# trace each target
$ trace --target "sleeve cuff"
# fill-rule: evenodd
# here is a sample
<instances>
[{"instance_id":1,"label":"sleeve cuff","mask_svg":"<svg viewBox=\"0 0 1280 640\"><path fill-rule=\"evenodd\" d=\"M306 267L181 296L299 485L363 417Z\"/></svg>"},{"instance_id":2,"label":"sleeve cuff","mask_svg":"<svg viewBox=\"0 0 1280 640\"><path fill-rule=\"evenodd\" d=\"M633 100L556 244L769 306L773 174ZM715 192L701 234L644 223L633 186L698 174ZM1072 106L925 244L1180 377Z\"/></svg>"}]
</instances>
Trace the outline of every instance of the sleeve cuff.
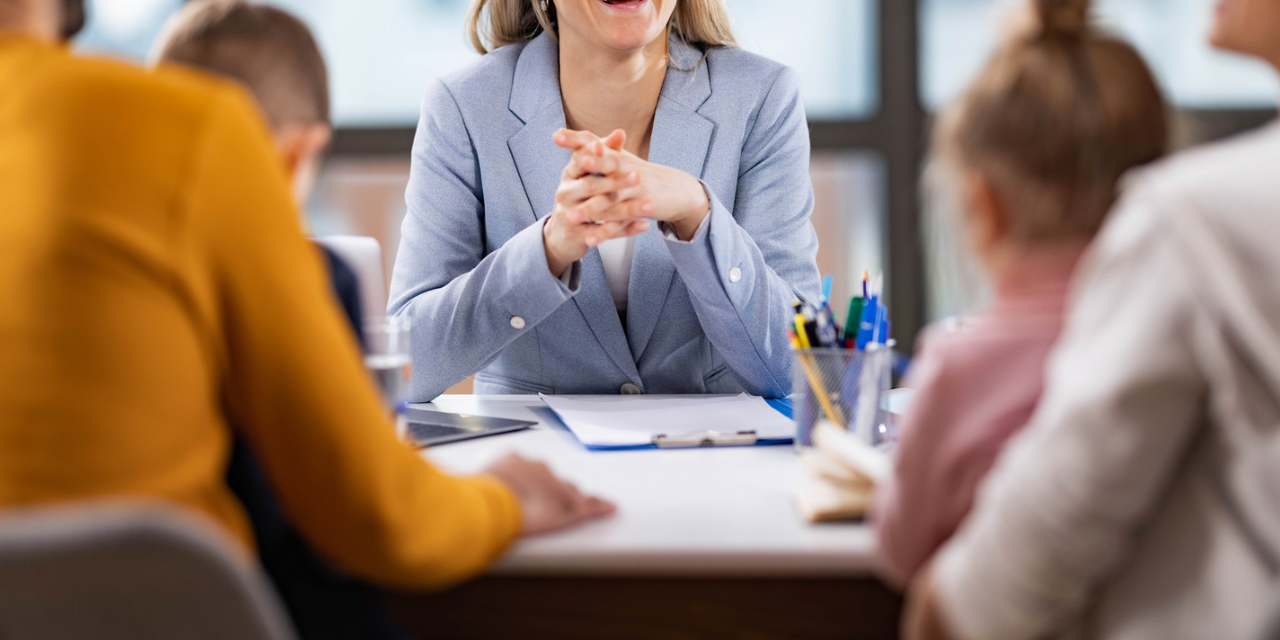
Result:
<instances>
[{"instance_id":1,"label":"sleeve cuff","mask_svg":"<svg viewBox=\"0 0 1280 640\"><path fill-rule=\"evenodd\" d=\"M581 277L581 261L575 261L559 278L560 282L566 289L572 293L576 293L580 289Z\"/></svg>"},{"instance_id":2,"label":"sleeve cuff","mask_svg":"<svg viewBox=\"0 0 1280 640\"><path fill-rule=\"evenodd\" d=\"M567 270L565 279L555 277L548 267L542 233L543 223L536 223L515 235L501 249L509 254L509 266L503 306L509 314L531 319L545 317L579 292L581 283L581 263L575 263Z\"/></svg>"},{"instance_id":3,"label":"sleeve cuff","mask_svg":"<svg viewBox=\"0 0 1280 640\"><path fill-rule=\"evenodd\" d=\"M506 485L492 476L478 475L471 478L489 498L494 506L497 517L496 535L491 562L501 556L511 544L519 537L523 524L519 501L510 488Z\"/></svg>"},{"instance_id":4,"label":"sleeve cuff","mask_svg":"<svg viewBox=\"0 0 1280 640\"><path fill-rule=\"evenodd\" d=\"M707 237L713 210L712 208L706 215L692 238L688 241L681 240L676 233L674 226L666 222L659 223L659 228L667 241L671 242L686 245L696 244L705 242Z\"/></svg>"}]
</instances>

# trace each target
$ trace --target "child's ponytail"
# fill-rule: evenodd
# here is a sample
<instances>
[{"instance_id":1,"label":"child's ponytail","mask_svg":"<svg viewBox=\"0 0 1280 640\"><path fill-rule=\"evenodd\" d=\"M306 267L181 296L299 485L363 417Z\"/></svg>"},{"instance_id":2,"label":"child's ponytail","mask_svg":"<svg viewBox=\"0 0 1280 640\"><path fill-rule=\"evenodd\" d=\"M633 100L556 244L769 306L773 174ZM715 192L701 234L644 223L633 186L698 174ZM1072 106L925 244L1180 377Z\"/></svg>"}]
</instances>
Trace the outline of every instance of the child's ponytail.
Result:
<instances>
[{"instance_id":1,"label":"child's ponytail","mask_svg":"<svg viewBox=\"0 0 1280 640\"><path fill-rule=\"evenodd\" d=\"M936 148L963 169L980 172L993 186L1013 216L1011 230L1017 240L1035 244L1093 237L1114 202L1119 179L1127 171L1164 155L1168 138L1165 104L1156 81L1136 50L1121 40L1104 33L1090 22L1090 0L1032 0L1037 27L1003 46L962 97L940 120Z\"/></svg>"}]
</instances>

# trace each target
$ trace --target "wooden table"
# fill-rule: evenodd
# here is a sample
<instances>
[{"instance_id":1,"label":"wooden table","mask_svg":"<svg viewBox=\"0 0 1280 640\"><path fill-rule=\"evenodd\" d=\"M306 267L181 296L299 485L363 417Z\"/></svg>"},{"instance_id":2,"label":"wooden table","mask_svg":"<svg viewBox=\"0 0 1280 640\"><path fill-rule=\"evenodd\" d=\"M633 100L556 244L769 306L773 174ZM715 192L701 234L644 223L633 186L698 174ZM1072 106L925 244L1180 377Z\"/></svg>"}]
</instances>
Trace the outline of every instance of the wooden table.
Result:
<instances>
[{"instance_id":1,"label":"wooden table","mask_svg":"<svg viewBox=\"0 0 1280 640\"><path fill-rule=\"evenodd\" d=\"M426 457L447 470L472 474L508 450L547 461L557 473L619 504L618 516L570 531L521 541L483 578L443 594L395 596L395 608L407 627L423 638L621 639L660 638L752 638L759 639L896 638L901 601L876 579L878 558L871 529L859 524L808 525L798 514L791 498L802 471L791 447L764 447L614 452L591 452L584 449L535 396L446 396L426 407L454 412L539 420L539 426L526 432L448 445L425 453Z\"/></svg>"}]
</instances>

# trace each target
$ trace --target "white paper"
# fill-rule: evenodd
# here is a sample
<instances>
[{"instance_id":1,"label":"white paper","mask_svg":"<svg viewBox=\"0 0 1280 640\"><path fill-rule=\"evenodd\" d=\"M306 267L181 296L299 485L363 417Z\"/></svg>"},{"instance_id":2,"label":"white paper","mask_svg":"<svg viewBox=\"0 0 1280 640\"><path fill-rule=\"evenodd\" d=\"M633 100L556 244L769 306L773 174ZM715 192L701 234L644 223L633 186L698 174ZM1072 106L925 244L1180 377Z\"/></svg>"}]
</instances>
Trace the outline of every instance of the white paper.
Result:
<instances>
[{"instance_id":1,"label":"white paper","mask_svg":"<svg viewBox=\"0 0 1280 640\"><path fill-rule=\"evenodd\" d=\"M589 446L642 446L651 444L655 435L681 436L712 431L728 435L753 430L758 439L786 439L794 436L794 423L759 397L743 394L729 397L693 397L597 396L542 396L542 400L553 410L583 444Z\"/></svg>"}]
</instances>

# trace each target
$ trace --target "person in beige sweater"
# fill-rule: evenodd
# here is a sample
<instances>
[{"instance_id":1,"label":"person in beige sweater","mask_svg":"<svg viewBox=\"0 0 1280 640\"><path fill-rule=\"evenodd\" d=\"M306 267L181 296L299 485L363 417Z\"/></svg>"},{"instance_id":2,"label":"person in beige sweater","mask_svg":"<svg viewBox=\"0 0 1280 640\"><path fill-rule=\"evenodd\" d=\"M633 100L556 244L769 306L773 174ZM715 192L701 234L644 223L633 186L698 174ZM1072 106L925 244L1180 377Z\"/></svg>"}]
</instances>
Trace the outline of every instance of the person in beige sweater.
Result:
<instances>
[{"instance_id":1,"label":"person in beige sweater","mask_svg":"<svg viewBox=\"0 0 1280 640\"><path fill-rule=\"evenodd\" d=\"M1045 396L1027 428L998 461L961 531L940 551L912 594L904 627L907 638L1034 639L1049 637L1126 639L1245 638L1261 624L1280 566L1280 262L1275 243L1280 236L1280 123L1257 132L1180 155L1133 175L1123 198L1081 266L1065 332L1047 372ZM1212 38L1217 47L1251 55L1280 70L1280 1L1226 0L1220 5ZM1075 0L1038 0L1068 7Z\"/></svg>"}]
</instances>

